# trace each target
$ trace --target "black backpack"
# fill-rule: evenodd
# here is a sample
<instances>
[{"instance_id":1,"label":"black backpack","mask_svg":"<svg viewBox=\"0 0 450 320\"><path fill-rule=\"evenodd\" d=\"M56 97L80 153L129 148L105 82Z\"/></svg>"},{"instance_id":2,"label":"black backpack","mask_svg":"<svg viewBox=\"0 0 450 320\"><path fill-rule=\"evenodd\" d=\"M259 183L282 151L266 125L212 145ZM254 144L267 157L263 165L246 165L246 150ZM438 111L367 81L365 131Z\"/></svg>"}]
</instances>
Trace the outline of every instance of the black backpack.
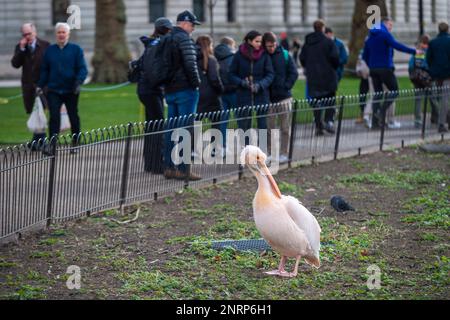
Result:
<instances>
[{"instance_id":1,"label":"black backpack","mask_svg":"<svg viewBox=\"0 0 450 320\"><path fill-rule=\"evenodd\" d=\"M428 71L429 70L424 69L423 63L424 59L424 56L419 59L417 59L415 55L414 57L413 66L409 71L409 77L412 83L413 82L416 86L423 87L428 87L432 85L432 79Z\"/></svg>"},{"instance_id":2,"label":"black backpack","mask_svg":"<svg viewBox=\"0 0 450 320\"><path fill-rule=\"evenodd\" d=\"M127 76L129 82L135 83L139 81L140 75L142 69L141 62L142 59L141 58L137 60L133 60L129 61L129 66Z\"/></svg>"},{"instance_id":3,"label":"black backpack","mask_svg":"<svg viewBox=\"0 0 450 320\"><path fill-rule=\"evenodd\" d=\"M144 53L142 64L144 78L152 88L168 84L173 79L175 70L173 66L173 53L172 36L169 34L153 40L147 47Z\"/></svg>"}]
</instances>

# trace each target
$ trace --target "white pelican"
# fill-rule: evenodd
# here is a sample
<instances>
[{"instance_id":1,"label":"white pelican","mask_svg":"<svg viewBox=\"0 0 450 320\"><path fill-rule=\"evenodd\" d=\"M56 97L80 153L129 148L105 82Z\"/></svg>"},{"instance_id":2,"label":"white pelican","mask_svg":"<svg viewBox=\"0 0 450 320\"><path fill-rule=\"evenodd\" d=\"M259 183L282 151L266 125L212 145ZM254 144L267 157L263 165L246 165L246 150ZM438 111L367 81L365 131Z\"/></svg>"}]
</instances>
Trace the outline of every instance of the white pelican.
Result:
<instances>
[{"instance_id":1,"label":"white pelican","mask_svg":"<svg viewBox=\"0 0 450 320\"><path fill-rule=\"evenodd\" d=\"M321 267L319 255L320 245L320 235L321 229L316 219L297 199L291 196L283 196L280 191L273 177L265 163L267 157L258 147L249 145L242 150L241 157L241 164L246 164L255 176L258 182L258 187L253 202L253 214L256 226L262 236L274 250L281 254L281 260L278 269L265 273L271 275L276 275L284 277L295 277L298 272L298 266L302 256L307 263L317 268ZM284 268L288 257L297 258L293 272L287 272Z\"/></svg>"}]
</instances>

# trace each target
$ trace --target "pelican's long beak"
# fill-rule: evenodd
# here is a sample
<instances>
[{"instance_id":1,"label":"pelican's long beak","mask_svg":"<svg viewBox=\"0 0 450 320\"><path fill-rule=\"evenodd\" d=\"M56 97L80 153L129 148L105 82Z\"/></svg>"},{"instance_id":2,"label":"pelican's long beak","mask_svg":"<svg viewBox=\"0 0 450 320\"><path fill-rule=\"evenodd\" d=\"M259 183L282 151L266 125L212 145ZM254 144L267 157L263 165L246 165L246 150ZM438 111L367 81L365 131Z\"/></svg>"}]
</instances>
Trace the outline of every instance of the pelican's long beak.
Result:
<instances>
[{"instance_id":1,"label":"pelican's long beak","mask_svg":"<svg viewBox=\"0 0 450 320\"><path fill-rule=\"evenodd\" d=\"M266 165L265 163L260 163L260 165L263 175L267 177L270 185L275 196L281 199L282 197L282 195L277 184L274 179L270 171Z\"/></svg>"}]
</instances>

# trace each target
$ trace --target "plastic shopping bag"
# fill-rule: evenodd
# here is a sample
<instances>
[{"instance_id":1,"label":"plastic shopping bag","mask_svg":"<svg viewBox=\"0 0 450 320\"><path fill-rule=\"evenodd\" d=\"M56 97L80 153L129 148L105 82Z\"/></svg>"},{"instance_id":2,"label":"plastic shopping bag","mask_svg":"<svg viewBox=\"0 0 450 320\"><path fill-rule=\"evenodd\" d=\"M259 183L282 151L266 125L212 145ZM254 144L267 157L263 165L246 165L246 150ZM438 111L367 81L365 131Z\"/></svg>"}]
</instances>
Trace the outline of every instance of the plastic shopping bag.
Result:
<instances>
[{"instance_id":1,"label":"plastic shopping bag","mask_svg":"<svg viewBox=\"0 0 450 320\"><path fill-rule=\"evenodd\" d=\"M63 104L60 112L61 116L60 123L60 132L71 129L71 126L70 121L68 116L67 111L65 104Z\"/></svg>"},{"instance_id":2,"label":"plastic shopping bag","mask_svg":"<svg viewBox=\"0 0 450 320\"><path fill-rule=\"evenodd\" d=\"M45 133L47 128L47 120L46 116L44 112L43 105L41 99L38 97L36 97L34 105L33 110L27 122L27 126L29 130L33 133Z\"/></svg>"}]
</instances>

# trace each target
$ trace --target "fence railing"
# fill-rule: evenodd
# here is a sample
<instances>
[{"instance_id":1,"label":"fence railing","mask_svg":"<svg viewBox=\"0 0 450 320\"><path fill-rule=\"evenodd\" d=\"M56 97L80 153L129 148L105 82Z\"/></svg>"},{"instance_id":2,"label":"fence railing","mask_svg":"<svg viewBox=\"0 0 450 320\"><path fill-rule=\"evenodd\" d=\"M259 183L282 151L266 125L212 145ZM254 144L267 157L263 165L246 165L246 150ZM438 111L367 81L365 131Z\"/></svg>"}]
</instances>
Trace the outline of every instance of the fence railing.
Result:
<instances>
[{"instance_id":1,"label":"fence railing","mask_svg":"<svg viewBox=\"0 0 450 320\"><path fill-rule=\"evenodd\" d=\"M366 149L380 149L389 144L401 144L418 141L425 138L444 139L444 133L438 133L437 126L429 121L432 114L430 104L441 103L450 93L449 88L437 88L433 90L407 90L378 94L343 96L321 101L295 100L289 102L260 106L250 107L143 123L135 123L94 130L81 134L77 137L61 136L54 140L21 145L0 149L0 239L14 235L32 227L44 227L54 223L82 217L104 210L152 200L187 187L195 188L229 179L240 178L245 170L236 162L191 164L189 169L203 178L197 181L166 179L162 173L163 164L164 139L176 128L183 128L194 131L194 120L202 121L204 130L211 126L219 130L256 127L264 127L265 122L272 128L281 129L281 142L276 141L282 153L287 153L287 164L305 160L314 160L325 156L335 158L341 153L359 154ZM382 98L392 101L395 97L395 112L382 112L380 121L387 124L378 129L370 129L355 121L362 112L361 106L363 102L377 101ZM336 110L333 134L327 132L319 136L314 120L314 110L311 105L324 112ZM46 153L33 151L34 147L44 146ZM233 141L227 141L229 149Z\"/></svg>"}]
</instances>

